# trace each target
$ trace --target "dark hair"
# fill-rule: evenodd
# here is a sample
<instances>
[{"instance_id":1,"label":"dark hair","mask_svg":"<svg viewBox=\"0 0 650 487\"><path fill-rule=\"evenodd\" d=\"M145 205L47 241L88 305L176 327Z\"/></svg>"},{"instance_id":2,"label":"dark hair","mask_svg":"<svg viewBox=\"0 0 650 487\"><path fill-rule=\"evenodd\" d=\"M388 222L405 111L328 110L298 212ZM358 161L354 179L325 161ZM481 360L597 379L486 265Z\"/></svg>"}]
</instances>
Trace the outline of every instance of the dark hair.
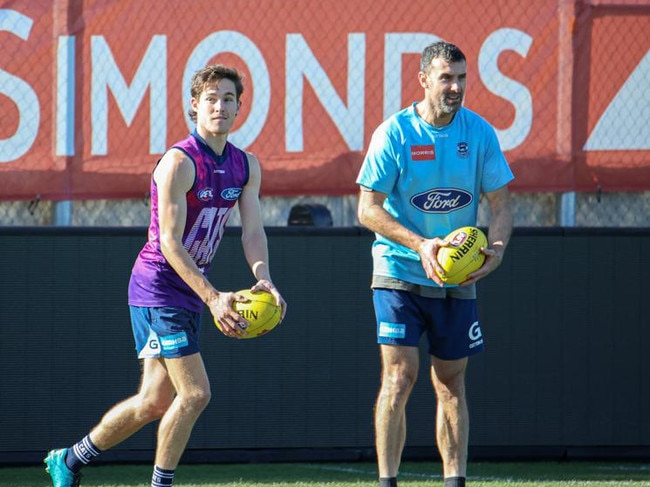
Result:
<instances>
[{"instance_id":1,"label":"dark hair","mask_svg":"<svg viewBox=\"0 0 650 487\"><path fill-rule=\"evenodd\" d=\"M425 47L422 53L420 67L421 72L427 72L433 59L437 59L440 58L448 62L457 62L466 61L466 58L463 52L454 44L442 41L438 41Z\"/></svg>"},{"instance_id":2,"label":"dark hair","mask_svg":"<svg viewBox=\"0 0 650 487\"><path fill-rule=\"evenodd\" d=\"M231 80L235 86L236 98L238 102L244 91L243 80L243 75L236 69L220 64L209 65L197 71L194 75L191 82L191 97L198 99L208 83L209 84L215 83L223 79ZM188 113L192 121L196 122L196 112L190 108Z\"/></svg>"}]
</instances>

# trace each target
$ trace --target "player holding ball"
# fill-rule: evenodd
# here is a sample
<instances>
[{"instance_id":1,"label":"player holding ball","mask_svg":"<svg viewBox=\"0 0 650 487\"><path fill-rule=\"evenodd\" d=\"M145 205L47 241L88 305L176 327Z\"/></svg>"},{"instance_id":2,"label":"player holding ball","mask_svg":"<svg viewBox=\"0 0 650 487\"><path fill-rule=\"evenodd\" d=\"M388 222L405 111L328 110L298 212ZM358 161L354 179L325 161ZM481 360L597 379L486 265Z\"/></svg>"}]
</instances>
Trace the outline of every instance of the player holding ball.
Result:
<instances>
[{"instance_id":1,"label":"player holding ball","mask_svg":"<svg viewBox=\"0 0 650 487\"><path fill-rule=\"evenodd\" d=\"M256 282L250 290L269 292L285 315L286 303L271 280L266 234L263 226L259 197L261 182L261 167L256 157L232 145L227 139L239 111L243 86L239 71L223 65L210 65L196 72L191 83L190 116L197 128L185 139L173 145L156 164L151 180L151 218L147 241L136 259L129 284L128 297L136 352L142 363L141 385L137 393L113 406L87 435L69 447L50 451L45 460L54 487L77 487L80 483L81 469L105 451L124 441L147 424L159 420L151 487L172 487L176 469L197 420L211 398L210 384L199 348L201 312L207 306L222 334L231 337L244 337L246 321L233 309L234 302L247 300L238 293L217 290L208 279L209 271L229 217L237 203L241 216L243 252ZM85 364L70 364L80 368Z\"/></svg>"},{"instance_id":2,"label":"player holding ball","mask_svg":"<svg viewBox=\"0 0 650 487\"><path fill-rule=\"evenodd\" d=\"M498 267L501 262L512 231L512 217L507 186L513 176L498 142L495 130L481 117L463 106L467 73L465 56L457 46L446 42L436 42L423 49L418 80L424 91L423 99L389 117L375 130L357 179L360 188L358 214L360 223L377 234L372 248L373 262L372 288L382 366L381 383L375 409L376 448L380 487L395 487L406 437L406 405L418 374L419 344L422 334L427 337L431 377L437 399L436 438L443 465L444 487L464 487L466 478L469 425L465 388L465 375L468 357L484 349L477 308L475 283ZM440 248L451 245L443 238L459 227L476 226L480 195L485 196L491 211L488 233L488 246L481 249L485 257L484 263L459 285L444 283L444 271L437 258Z\"/></svg>"}]
</instances>

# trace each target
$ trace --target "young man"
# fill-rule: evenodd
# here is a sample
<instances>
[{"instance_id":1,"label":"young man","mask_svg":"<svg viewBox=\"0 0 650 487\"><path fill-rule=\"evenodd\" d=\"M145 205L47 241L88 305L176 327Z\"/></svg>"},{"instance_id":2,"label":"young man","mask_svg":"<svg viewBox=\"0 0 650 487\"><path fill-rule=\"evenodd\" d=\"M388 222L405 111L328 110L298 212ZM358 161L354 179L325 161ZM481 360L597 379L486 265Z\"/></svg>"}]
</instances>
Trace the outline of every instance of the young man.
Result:
<instances>
[{"instance_id":1,"label":"young man","mask_svg":"<svg viewBox=\"0 0 650 487\"><path fill-rule=\"evenodd\" d=\"M233 301L246 301L240 294L216 290L206 277L234 205L238 202L242 225L242 245L248 263L257 282L251 289L270 291L286 314L286 304L271 279L266 235L262 223L259 196L262 170L257 159L228 142L227 138L239 109L243 87L241 77L236 70L220 65L211 65L197 72L192 81L190 114L197 128L189 137L173 146L161 159L154 170L151 182L151 219L147 242L135 261L129 286L129 304L137 354L143 362L141 386L138 393L111 408L88 435L69 448L50 451L45 461L55 487L79 486L80 469L101 453L122 442L150 422L160 419L151 487L172 486L175 471L197 419L210 400L210 385L199 349L200 316L204 304L208 307L219 329L229 337L242 337L246 323L233 309Z\"/></svg>"},{"instance_id":2,"label":"young man","mask_svg":"<svg viewBox=\"0 0 650 487\"><path fill-rule=\"evenodd\" d=\"M422 100L393 115L378 127L373 136L357 180L360 187L358 212L359 222L377 234L373 249L373 295L382 365L381 384L375 408L376 453L381 487L395 487L406 435L405 408L418 373L418 344L423 333L427 335L431 378L437 398L436 438L444 469L445 487L465 486L468 443L469 421L465 392L465 372L469 355L483 351L483 342L477 314L475 282L490 273L500 264L511 234L512 220L507 185L513 178L492 127L482 118L462 106L466 83L466 58L457 46L438 41L423 50L418 80L425 93ZM478 202L482 193L492 209L488 237L489 247L481 250L487 257L484 265L459 286L446 286L435 272L443 272L436 259L438 249L445 244L442 238L453 229L477 223Z\"/></svg>"}]
</instances>

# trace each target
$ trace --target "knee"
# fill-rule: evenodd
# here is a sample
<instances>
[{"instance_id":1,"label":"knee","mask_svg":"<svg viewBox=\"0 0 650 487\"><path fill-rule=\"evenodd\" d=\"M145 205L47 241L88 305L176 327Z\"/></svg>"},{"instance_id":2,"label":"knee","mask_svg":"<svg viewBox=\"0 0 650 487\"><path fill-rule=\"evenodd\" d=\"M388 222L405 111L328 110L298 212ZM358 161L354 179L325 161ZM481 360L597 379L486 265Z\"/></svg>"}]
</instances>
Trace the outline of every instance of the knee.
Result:
<instances>
[{"instance_id":1,"label":"knee","mask_svg":"<svg viewBox=\"0 0 650 487\"><path fill-rule=\"evenodd\" d=\"M149 422L160 419L164 415L171 405L173 398L155 397L157 398L143 398L140 408L140 415Z\"/></svg>"},{"instance_id":2,"label":"knee","mask_svg":"<svg viewBox=\"0 0 650 487\"><path fill-rule=\"evenodd\" d=\"M439 381L433 385L438 399L438 400L444 403L455 403L463 400L465 396L465 382L462 376L448 378L443 381Z\"/></svg>"},{"instance_id":3,"label":"knee","mask_svg":"<svg viewBox=\"0 0 650 487\"><path fill-rule=\"evenodd\" d=\"M178 398L181 402L182 408L188 412L188 413L198 415L207 407L211 399L211 390L199 388L178 396Z\"/></svg>"},{"instance_id":4,"label":"knee","mask_svg":"<svg viewBox=\"0 0 650 487\"><path fill-rule=\"evenodd\" d=\"M208 390L202 390L196 395L195 399L195 403L197 408L202 411L208 405L211 400L211 392L208 388Z\"/></svg>"},{"instance_id":5,"label":"knee","mask_svg":"<svg viewBox=\"0 0 650 487\"><path fill-rule=\"evenodd\" d=\"M389 371L387 371L383 374L381 392L385 395L392 398L397 403L405 401L408 397L416 381L416 373L407 369L400 368Z\"/></svg>"}]
</instances>

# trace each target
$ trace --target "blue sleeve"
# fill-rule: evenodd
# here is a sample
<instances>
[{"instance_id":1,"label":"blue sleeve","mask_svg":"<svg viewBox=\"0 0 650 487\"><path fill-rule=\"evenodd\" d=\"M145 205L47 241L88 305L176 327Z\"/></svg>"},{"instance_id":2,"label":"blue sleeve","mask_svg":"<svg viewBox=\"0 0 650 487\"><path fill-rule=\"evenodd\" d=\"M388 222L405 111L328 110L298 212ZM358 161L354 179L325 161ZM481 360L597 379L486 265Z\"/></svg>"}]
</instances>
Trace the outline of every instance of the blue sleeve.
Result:
<instances>
[{"instance_id":1,"label":"blue sleeve","mask_svg":"<svg viewBox=\"0 0 650 487\"><path fill-rule=\"evenodd\" d=\"M481 189L482 192L489 192L497 190L507 184L515 178L502 151L497 137L495 131L491 126L487 125L485 137L486 139L486 147L485 156L483 164L483 171Z\"/></svg>"},{"instance_id":2,"label":"blue sleeve","mask_svg":"<svg viewBox=\"0 0 650 487\"><path fill-rule=\"evenodd\" d=\"M397 181L399 174L399 163L393 140L387 130L386 122L378 127L373 134L366 154L356 182L359 185L387 194L391 192Z\"/></svg>"}]
</instances>

